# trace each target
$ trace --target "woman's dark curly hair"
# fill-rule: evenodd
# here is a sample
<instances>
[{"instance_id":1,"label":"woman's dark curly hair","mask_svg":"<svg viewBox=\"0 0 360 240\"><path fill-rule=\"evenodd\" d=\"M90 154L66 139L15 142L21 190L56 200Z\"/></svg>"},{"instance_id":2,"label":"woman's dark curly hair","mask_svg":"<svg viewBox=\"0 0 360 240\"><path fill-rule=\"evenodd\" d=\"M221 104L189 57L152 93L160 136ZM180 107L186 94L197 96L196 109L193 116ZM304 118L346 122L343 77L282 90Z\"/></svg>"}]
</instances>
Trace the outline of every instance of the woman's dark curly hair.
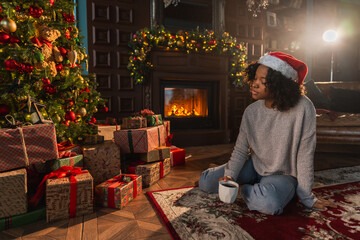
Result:
<instances>
[{"instance_id":1,"label":"woman's dark curly hair","mask_svg":"<svg viewBox=\"0 0 360 240\"><path fill-rule=\"evenodd\" d=\"M272 107L276 108L280 111L286 111L295 106L299 100L301 96L305 94L305 86L299 86L298 83L286 77L280 72L269 68L266 78L266 86L274 100ZM245 70L245 81L251 86L255 78L256 72L261 63L256 62L252 62Z\"/></svg>"}]
</instances>

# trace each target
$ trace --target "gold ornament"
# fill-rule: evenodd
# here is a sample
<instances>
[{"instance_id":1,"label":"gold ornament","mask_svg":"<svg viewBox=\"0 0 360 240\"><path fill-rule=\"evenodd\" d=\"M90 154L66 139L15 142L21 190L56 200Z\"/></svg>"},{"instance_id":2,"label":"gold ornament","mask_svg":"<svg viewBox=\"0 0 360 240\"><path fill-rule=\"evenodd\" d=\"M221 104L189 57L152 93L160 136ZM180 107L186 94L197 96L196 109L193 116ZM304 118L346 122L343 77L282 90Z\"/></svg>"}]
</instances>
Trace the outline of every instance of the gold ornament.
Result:
<instances>
[{"instance_id":1,"label":"gold ornament","mask_svg":"<svg viewBox=\"0 0 360 240\"><path fill-rule=\"evenodd\" d=\"M16 13L16 16L17 20L22 21L24 21L28 19L28 16L26 14L22 13Z\"/></svg>"},{"instance_id":2,"label":"gold ornament","mask_svg":"<svg viewBox=\"0 0 360 240\"><path fill-rule=\"evenodd\" d=\"M25 116L25 121L28 122L30 122L31 124L32 120L31 119L31 115L29 114L25 114L24 118Z\"/></svg>"},{"instance_id":3,"label":"gold ornament","mask_svg":"<svg viewBox=\"0 0 360 240\"><path fill-rule=\"evenodd\" d=\"M69 69L63 69L60 73L61 76L63 77L67 77L69 75L70 71Z\"/></svg>"},{"instance_id":4,"label":"gold ornament","mask_svg":"<svg viewBox=\"0 0 360 240\"><path fill-rule=\"evenodd\" d=\"M61 121L61 117L57 114L55 116L56 121L59 122Z\"/></svg>"},{"instance_id":5,"label":"gold ornament","mask_svg":"<svg viewBox=\"0 0 360 240\"><path fill-rule=\"evenodd\" d=\"M81 82L79 83L84 84L84 78L80 75L79 74L75 80L77 82Z\"/></svg>"},{"instance_id":6,"label":"gold ornament","mask_svg":"<svg viewBox=\"0 0 360 240\"><path fill-rule=\"evenodd\" d=\"M6 18L6 17L1 20L0 25L6 32L15 32L17 28L16 22L9 18Z\"/></svg>"},{"instance_id":7,"label":"gold ornament","mask_svg":"<svg viewBox=\"0 0 360 240\"><path fill-rule=\"evenodd\" d=\"M77 112L77 114L81 116L82 117L84 117L87 113L86 109L83 107L81 107Z\"/></svg>"},{"instance_id":8,"label":"gold ornament","mask_svg":"<svg viewBox=\"0 0 360 240\"><path fill-rule=\"evenodd\" d=\"M97 111L99 110L95 107L93 111L93 113L99 112Z\"/></svg>"},{"instance_id":9,"label":"gold ornament","mask_svg":"<svg viewBox=\"0 0 360 240\"><path fill-rule=\"evenodd\" d=\"M163 36L159 36L159 38L158 38L161 43L164 39L164 37Z\"/></svg>"},{"instance_id":10,"label":"gold ornament","mask_svg":"<svg viewBox=\"0 0 360 240\"><path fill-rule=\"evenodd\" d=\"M179 47L183 47L184 45L184 43L180 40L177 41L177 46Z\"/></svg>"},{"instance_id":11,"label":"gold ornament","mask_svg":"<svg viewBox=\"0 0 360 240\"><path fill-rule=\"evenodd\" d=\"M67 54L67 57L70 62L71 66L72 66L76 63L77 59L77 55L78 55L76 51L75 50L71 50L73 51L69 51Z\"/></svg>"},{"instance_id":12,"label":"gold ornament","mask_svg":"<svg viewBox=\"0 0 360 240\"><path fill-rule=\"evenodd\" d=\"M78 61L80 61L84 59L84 55L80 52L79 52L77 57Z\"/></svg>"}]
</instances>

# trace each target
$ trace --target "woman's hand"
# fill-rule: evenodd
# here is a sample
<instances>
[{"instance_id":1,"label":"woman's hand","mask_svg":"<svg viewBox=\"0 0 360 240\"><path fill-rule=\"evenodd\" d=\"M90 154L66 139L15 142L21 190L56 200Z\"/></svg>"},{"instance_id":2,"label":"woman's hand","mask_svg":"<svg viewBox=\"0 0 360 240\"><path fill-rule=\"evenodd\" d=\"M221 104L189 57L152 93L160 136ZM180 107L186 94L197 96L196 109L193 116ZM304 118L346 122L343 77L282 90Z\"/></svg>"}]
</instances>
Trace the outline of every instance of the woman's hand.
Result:
<instances>
[{"instance_id":1,"label":"woman's hand","mask_svg":"<svg viewBox=\"0 0 360 240\"><path fill-rule=\"evenodd\" d=\"M323 210L327 210L329 206L331 208L336 208L337 206L336 204L328 200L323 199L319 198L318 199L315 203L314 202L313 208L315 208Z\"/></svg>"},{"instance_id":2,"label":"woman's hand","mask_svg":"<svg viewBox=\"0 0 360 240\"><path fill-rule=\"evenodd\" d=\"M219 180L219 182L222 181L226 182L227 181L234 181L232 177L228 176L223 176L225 177L221 177Z\"/></svg>"}]
</instances>

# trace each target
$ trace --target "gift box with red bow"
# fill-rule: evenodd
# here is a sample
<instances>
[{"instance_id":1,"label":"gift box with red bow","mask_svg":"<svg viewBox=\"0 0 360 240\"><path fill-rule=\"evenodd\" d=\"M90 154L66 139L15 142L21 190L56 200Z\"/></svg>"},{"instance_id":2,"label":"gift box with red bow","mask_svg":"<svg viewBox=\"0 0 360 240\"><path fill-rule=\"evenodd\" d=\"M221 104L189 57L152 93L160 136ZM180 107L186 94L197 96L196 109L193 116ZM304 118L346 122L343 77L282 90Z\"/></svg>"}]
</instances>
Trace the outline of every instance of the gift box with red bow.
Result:
<instances>
[{"instance_id":1,"label":"gift box with red bow","mask_svg":"<svg viewBox=\"0 0 360 240\"><path fill-rule=\"evenodd\" d=\"M83 170L79 167L62 166L62 167L45 176L38 187L37 192L29 201L30 206L35 206L40 202L46 191L46 218L48 222L79 216L92 213L93 211L93 179L89 172Z\"/></svg>"},{"instance_id":2,"label":"gift box with red bow","mask_svg":"<svg viewBox=\"0 0 360 240\"><path fill-rule=\"evenodd\" d=\"M10 217L11 216L26 213L28 208L27 201L27 188L26 181L27 175L26 171L24 168L16 170L0 173L0 218Z\"/></svg>"},{"instance_id":3,"label":"gift box with red bow","mask_svg":"<svg viewBox=\"0 0 360 240\"><path fill-rule=\"evenodd\" d=\"M162 125L163 123L162 116L159 114L155 114L153 115L149 115L145 116L145 117L147 121L147 125L148 127Z\"/></svg>"},{"instance_id":4,"label":"gift box with red bow","mask_svg":"<svg viewBox=\"0 0 360 240\"><path fill-rule=\"evenodd\" d=\"M156 148L161 146L165 146L165 130L164 125L158 125L160 126L137 129L121 130L114 132L114 138L115 142L120 148L122 153L146 153Z\"/></svg>"},{"instance_id":5,"label":"gift box with red bow","mask_svg":"<svg viewBox=\"0 0 360 240\"><path fill-rule=\"evenodd\" d=\"M111 178L120 174L121 172L120 148L112 140L108 140L101 144L93 146L83 146L84 162L84 166L91 174L94 180L94 184L95 186Z\"/></svg>"},{"instance_id":6,"label":"gift box with red bow","mask_svg":"<svg viewBox=\"0 0 360 240\"><path fill-rule=\"evenodd\" d=\"M142 191L142 177L137 175L131 174L121 174L110 179L100 184L95 187L95 191L97 202L100 205L104 207L117 208L121 209L127 205L131 201L139 195Z\"/></svg>"},{"instance_id":7,"label":"gift box with red bow","mask_svg":"<svg viewBox=\"0 0 360 240\"><path fill-rule=\"evenodd\" d=\"M171 169L170 158L168 158L163 161L154 162L152 163L148 163L140 161L135 162L131 162L129 167L128 168L128 173L134 173L137 175L141 175L142 177L143 187L148 187L152 185L162 178L170 173Z\"/></svg>"}]
</instances>

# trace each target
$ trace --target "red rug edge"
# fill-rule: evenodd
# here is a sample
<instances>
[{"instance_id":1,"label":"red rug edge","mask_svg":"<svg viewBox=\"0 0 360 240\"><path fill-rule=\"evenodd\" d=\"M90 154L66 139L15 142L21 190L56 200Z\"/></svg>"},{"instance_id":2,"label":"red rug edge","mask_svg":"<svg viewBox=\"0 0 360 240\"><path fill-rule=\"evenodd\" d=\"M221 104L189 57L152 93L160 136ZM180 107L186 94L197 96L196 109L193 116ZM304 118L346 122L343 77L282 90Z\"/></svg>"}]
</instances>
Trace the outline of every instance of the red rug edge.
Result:
<instances>
[{"instance_id":1,"label":"red rug edge","mask_svg":"<svg viewBox=\"0 0 360 240\"><path fill-rule=\"evenodd\" d=\"M146 195L149 199L151 203L154 207L155 209L170 235L172 239L177 240L181 240L180 236L179 236L174 228L166 216L157 202L153 196L154 191L155 192L159 192L172 190L189 188L193 188L196 186L190 186L188 187L183 187L167 189L151 191L146 192Z\"/></svg>"}]
</instances>

